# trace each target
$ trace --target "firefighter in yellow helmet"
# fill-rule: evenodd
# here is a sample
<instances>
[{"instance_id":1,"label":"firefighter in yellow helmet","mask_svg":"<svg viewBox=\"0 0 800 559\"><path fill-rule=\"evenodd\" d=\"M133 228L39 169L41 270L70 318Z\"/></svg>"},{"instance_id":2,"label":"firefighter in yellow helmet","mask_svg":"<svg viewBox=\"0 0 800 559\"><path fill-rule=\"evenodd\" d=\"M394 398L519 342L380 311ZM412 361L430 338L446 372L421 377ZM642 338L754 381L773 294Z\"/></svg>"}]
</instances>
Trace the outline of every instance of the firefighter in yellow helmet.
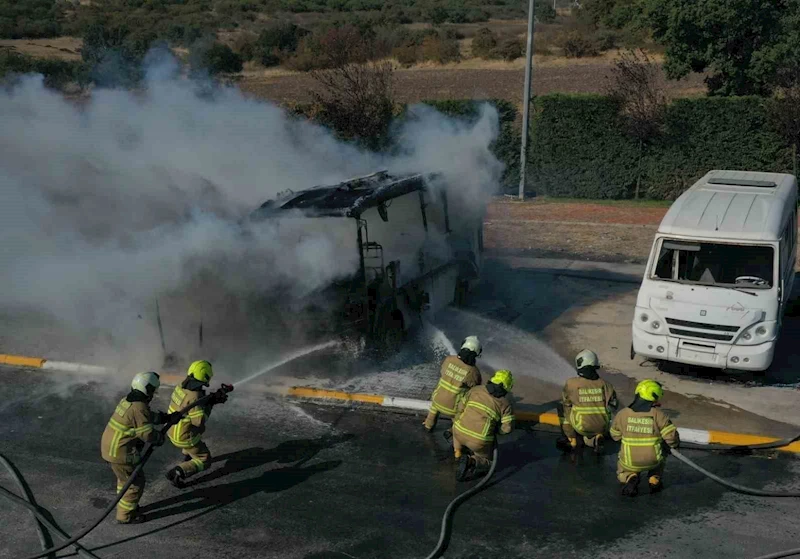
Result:
<instances>
[{"instance_id":1,"label":"firefighter in yellow helmet","mask_svg":"<svg viewBox=\"0 0 800 559\"><path fill-rule=\"evenodd\" d=\"M161 445L164 441L163 433L153 426L167 422L169 418L166 414L151 411L149 405L160 384L159 375L154 372L144 372L136 375L131 382L131 390L117 405L102 435L101 442L101 457L110 464L117 480L117 493L121 490L140 461L142 447L147 443ZM138 511L138 504L142 496L146 482L144 471L141 471L117 504L116 519L119 524L137 524L143 522L144 518Z\"/></svg>"},{"instance_id":2,"label":"firefighter in yellow helmet","mask_svg":"<svg viewBox=\"0 0 800 559\"><path fill-rule=\"evenodd\" d=\"M659 401L663 396L663 388L657 381L647 379L640 382L636 387L634 401L616 415L610 430L611 437L616 441L622 441L618 459L617 476L622 486L622 494L633 497L638 495L639 473L648 472L650 493L656 493L663 489L662 477L666 458L665 447L678 448L680 442L677 428L659 408Z\"/></svg>"},{"instance_id":3,"label":"firefighter in yellow helmet","mask_svg":"<svg viewBox=\"0 0 800 559\"><path fill-rule=\"evenodd\" d=\"M167 472L166 477L175 487L183 488L185 479L206 469L211 459L211 454L207 446L201 439L205 429L206 422L214 405L224 403L228 396L221 392L215 392L216 397L206 405L194 407L173 426L169 429L167 434L173 445L181 450L184 456L184 461ZM205 396L204 387L208 387L213 374L212 364L207 361L194 361L188 368L187 377L172 393L169 409L170 413L182 411L197 400Z\"/></svg>"},{"instance_id":4,"label":"firefighter in yellow helmet","mask_svg":"<svg viewBox=\"0 0 800 559\"><path fill-rule=\"evenodd\" d=\"M513 407L508 396L513 386L513 375L507 370L498 370L485 385L472 387L458 403L458 408L453 430L453 444L455 457L457 461L456 480L461 481L487 472L491 465L491 453L496 440L497 433L508 434L512 432L514 424L514 416Z\"/></svg>"},{"instance_id":5,"label":"firefighter in yellow helmet","mask_svg":"<svg viewBox=\"0 0 800 559\"><path fill-rule=\"evenodd\" d=\"M482 352L482 346L477 336L468 336L464 341L457 356L449 356L444 359L440 371L440 379L432 394L430 411L423 425L428 432L433 430L437 422L439 414L451 418L455 416L458 402L470 388L481 384L482 380L480 372L475 363L477 358Z\"/></svg>"},{"instance_id":6,"label":"firefighter in yellow helmet","mask_svg":"<svg viewBox=\"0 0 800 559\"><path fill-rule=\"evenodd\" d=\"M563 415L561 419L564 437L556 441L556 446L566 453L586 445L593 448L595 453L600 453L611 422L611 416L618 406L617 396L613 387L608 381L602 379L597 372L600 366L598 355L589 350L584 350L575 357L575 364L578 376L568 379L562 390L562 399Z\"/></svg>"}]
</instances>

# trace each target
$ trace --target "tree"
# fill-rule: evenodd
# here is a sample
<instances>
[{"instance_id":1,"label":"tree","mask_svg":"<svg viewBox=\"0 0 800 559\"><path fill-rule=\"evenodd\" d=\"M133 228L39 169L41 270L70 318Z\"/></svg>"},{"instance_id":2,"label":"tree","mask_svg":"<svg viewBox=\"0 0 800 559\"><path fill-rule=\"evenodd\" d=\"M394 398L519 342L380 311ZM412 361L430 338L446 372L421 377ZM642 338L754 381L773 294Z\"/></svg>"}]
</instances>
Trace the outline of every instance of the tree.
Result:
<instances>
[{"instance_id":1,"label":"tree","mask_svg":"<svg viewBox=\"0 0 800 559\"><path fill-rule=\"evenodd\" d=\"M323 41L327 70L311 70L311 75L322 88L312 93L320 108L318 119L321 123L335 130L340 137L354 140L371 149L377 149L384 146L388 140L388 132L394 112L393 81L393 64L383 61L370 61L370 45L352 28L343 33L341 27L338 33Z\"/></svg>"},{"instance_id":2,"label":"tree","mask_svg":"<svg viewBox=\"0 0 800 559\"><path fill-rule=\"evenodd\" d=\"M282 21L272 24L262 31L256 42L255 50L256 58L265 66L273 66L279 64L282 57L292 53L296 51L301 38L309 33L305 30L290 22Z\"/></svg>"},{"instance_id":3,"label":"tree","mask_svg":"<svg viewBox=\"0 0 800 559\"><path fill-rule=\"evenodd\" d=\"M202 52L200 59L200 64L208 71L210 75L215 75L221 73L236 73L241 72L243 68L243 64L241 56L234 52L229 46L219 43L214 43Z\"/></svg>"},{"instance_id":4,"label":"tree","mask_svg":"<svg viewBox=\"0 0 800 559\"><path fill-rule=\"evenodd\" d=\"M666 47L665 71L670 78L677 79L694 72L709 72L706 82L710 95L730 95L767 94L776 86L780 69L800 53L797 27L800 10L800 0L643 0L645 7L645 17L652 29L654 38Z\"/></svg>"},{"instance_id":5,"label":"tree","mask_svg":"<svg viewBox=\"0 0 800 559\"><path fill-rule=\"evenodd\" d=\"M535 8L535 18L538 23L552 23L556 20L557 14L555 9L548 0L537 2Z\"/></svg>"},{"instance_id":6,"label":"tree","mask_svg":"<svg viewBox=\"0 0 800 559\"><path fill-rule=\"evenodd\" d=\"M618 101L626 132L638 141L639 154L634 198L639 198L641 179L641 171L642 161L649 147L662 130L667 107L667 100L661 85L660 68L642 51L629 50L622 53L615 62L607 91L609 96Z\"/></svg>"}]
</instances>

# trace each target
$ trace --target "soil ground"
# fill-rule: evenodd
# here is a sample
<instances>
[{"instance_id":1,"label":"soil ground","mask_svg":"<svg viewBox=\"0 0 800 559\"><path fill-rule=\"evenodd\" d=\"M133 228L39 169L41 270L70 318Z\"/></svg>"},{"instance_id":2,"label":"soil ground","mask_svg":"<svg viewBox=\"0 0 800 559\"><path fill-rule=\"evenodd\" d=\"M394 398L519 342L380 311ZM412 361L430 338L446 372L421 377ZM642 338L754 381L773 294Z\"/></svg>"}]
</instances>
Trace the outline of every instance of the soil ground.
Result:
<instances>
[{"instance_id":1,"label":"soil ground","mask_svg":"<svg viewBox=\"0 0 800 559\"><path fill-rule=\"evenodd\" d=\"M468 61L461 64L441 65L425 65L404 69L398 69L395 73L396 102L409 103L432 99L462 99L466 98L483 99L495 98L502 99L521 105L524 76L524 63L516 62L511 63L475 61ZM609 58L570 60L547 57L534 66L532 87L535 95L554 93L604 93L613 64ZM238 85L247 94L281 103L313 101L311 92L319 86L309 74L278 71L249 72L239 78ZM694 75L681 81L665 83L665 89L671 97L681 97L704 94L704 88L701 75Z\"/></svg>"}]
</instances>

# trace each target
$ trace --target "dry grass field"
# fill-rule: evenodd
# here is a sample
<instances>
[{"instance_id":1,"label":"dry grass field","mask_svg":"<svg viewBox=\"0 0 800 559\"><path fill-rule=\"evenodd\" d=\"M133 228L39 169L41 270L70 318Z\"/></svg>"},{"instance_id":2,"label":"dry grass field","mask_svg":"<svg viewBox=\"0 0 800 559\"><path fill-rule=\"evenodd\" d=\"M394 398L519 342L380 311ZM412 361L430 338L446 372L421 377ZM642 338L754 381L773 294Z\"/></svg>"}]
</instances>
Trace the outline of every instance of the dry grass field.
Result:
<instances>
[{"instance_id":1,"label":"dry grass field","mask_svg":"<svg viewBox=\"0 0 800 559\"><path fill-rule=\"evenodd\" d=\"M81 58L80 51L82 40L78 38L70 37L61 37L49 39L36 39L0 40L0 49L5 48L12 50L19 53L39 58L59 58L67 60L78 60Z\"/></svg>"}]
</instances>

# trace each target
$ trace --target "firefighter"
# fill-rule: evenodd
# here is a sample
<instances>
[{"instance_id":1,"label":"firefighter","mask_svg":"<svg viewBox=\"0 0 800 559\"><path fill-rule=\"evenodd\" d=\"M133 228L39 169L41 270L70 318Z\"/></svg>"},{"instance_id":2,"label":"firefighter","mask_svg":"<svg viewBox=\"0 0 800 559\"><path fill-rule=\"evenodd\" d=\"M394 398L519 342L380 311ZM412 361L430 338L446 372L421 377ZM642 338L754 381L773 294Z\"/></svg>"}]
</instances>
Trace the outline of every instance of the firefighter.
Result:
<instances>
[{"instance_id":1,"label":"firefighter","mask_svg":"<svg viewBox=\"0 0 800 559\"><path fill-rule=\"evenodd\" d=\"M665 451L669 454L669 448L679 448L679 437L677 429L667 416L659 408L659 401L663 396L663 388L657 381L647 379L640 382L636 387L634 401L616 415L610 430L610 434L614 441L622 441L618 459L617 476L622 486L621 493L632 498L638 494L639 472L648 471L650 493L657 493L663 489L662 477L665 463Z\"/></svg>"},{"instance_id":2,"label":"firefighter","mask_svg":"<svg viewBox=\"0 0 800 559\"><path fill-rule=\"evenodd\" d=\"M453 428L453 438L454 454L457 461L456 481L463 481L486 472L491 467L491 454L498 430L502 434L512 433L514 422L513 408L508 396L513 386L513 375L507 370L498 370L486 385L473 387L458 403L458 411ZM462 453L466 446L467 452Z\"/></svg>"},{"instance_id":3,"label":"firefighter","mask_svg":"<svg viewBox=\"0 0 800 559\"><path fill-rule=\"evenodd\" d=\"M562 451L569 452L585 445L593 448L595 453L600 454L611 422L611 416L618 406L617 396L612 385L599 377L598 372L600 365L598 356L592 351L585 350L576 355L575 362L578 376L567 380L562 391L563 418L561 418L564 437L557 440L556 445Z\"/></svg>"},{"instance_id":4,"label":"firefighter","mask_svg":"<svg viewBox=\"0 0 800 559\"><path fill-rule=\"evenodd\" d=\"M458 402L470 388L481 384L481 375L479 369L475 365L477 357L482 354L482 347L477 336L468 336L462 344L457 356L449 356L444 359L440 372L440 379L432 394L430 411L423 425L429 433L435 428L439 413L452 419L455 415ZM444 435L449 438L449 431Z\"/></svg>"},{"instance_id":5,"label":"firefighter","mask_svg":"<svg viewBox=\"0 0 800 559\"><path fill-rule=\"evenodd\" d=\"M166 414L151 411L149 405L160 384L159 374L152 372L141 372L132 379L130 392L119 402L102 435L101 442L102 458L110 464L117 480L117 493L125 485L141 458L141 450L145 443L151 443L159 447L164 441L163 432L155 429L153 425L167 422L170 418ZM138 511L138 504L142 496L146 482L144 471L141 471L117 504L116 519L119 524L137 524L143 522L144 518Z\"/></svg>"},{"instance_id":6,"label":"firefighter","mask_svg":"<svg viewBox=\"0 0 800 559\"><path fill-rule=\"evenodd\" d=\"M221 392L215 392L216 397L206 405L193 408L173 426L169 429L167 434L173 445L181 450L184 456L184 461L167 472L166 477L175 487L182 488L186 479L206 469L211 459L211 454L207 446L201 439L205 429L205 425L214 405L227 401L227 395ZM172 393L169 409L171 413L182 411L194 402L205 395L204 387L208 387L213 374L212 364L207 361L194 361L188 368L187 377Z\"/></svg>"}]
</instances>

